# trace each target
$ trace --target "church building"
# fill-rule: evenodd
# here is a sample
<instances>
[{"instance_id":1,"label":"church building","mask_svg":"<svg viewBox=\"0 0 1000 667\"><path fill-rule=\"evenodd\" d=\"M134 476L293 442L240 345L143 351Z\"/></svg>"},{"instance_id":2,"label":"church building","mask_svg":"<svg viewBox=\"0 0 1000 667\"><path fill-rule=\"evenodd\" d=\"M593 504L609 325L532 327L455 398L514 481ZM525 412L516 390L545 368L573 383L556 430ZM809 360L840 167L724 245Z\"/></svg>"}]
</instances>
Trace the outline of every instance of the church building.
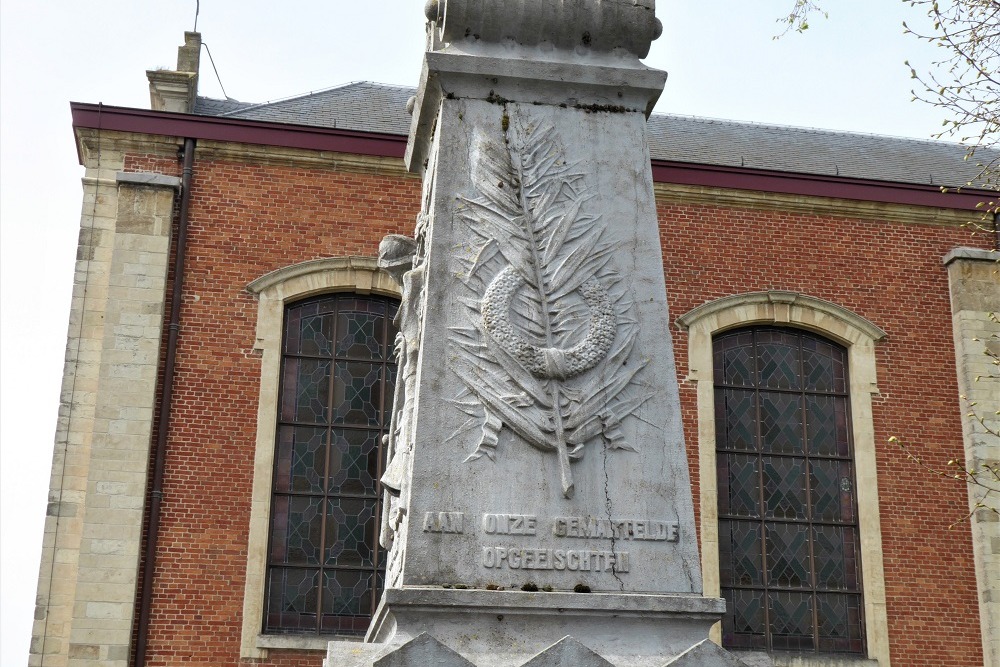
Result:
<instances>
[{"instance_id":1,"label":"church building","mask_svg":"<svg viewBox=\"0 0 1000 667\"><path fill-rule=\"evenodd\" d=\"M149 71L151 109L73 102L72 121L80 162L85 168L79 243L30 662L33 667L230 666L321 667L330 639L363 638L386 580L386 551L380 544L385 454L397 378L395 341L400 288L379 261L379 244L387 234L413 236L421 208L421 179L403 166L412 113L411 88L359 82L263 105L198 97L200 34L186 33L175 70ZM806 667L1000 667L1000 522L982 488L932 473L1000 462L997 416L1000 292L996 233L983 231L983 203L998 195L976 186L977 166L954 144L652 113L646 122L661 246L674 348L705 595L725 599L728 609L711 637L752 664ZM517 553L517 567L544 592L546 567L600 568L608 553ZM565 536L626 531L632 539L670 539L677 525L584 518L559 525ZM460 520L443 514L423 529L447 533ZM527 531L533 526L499 517L493 530Z\"/></svg>"}]
</instances>

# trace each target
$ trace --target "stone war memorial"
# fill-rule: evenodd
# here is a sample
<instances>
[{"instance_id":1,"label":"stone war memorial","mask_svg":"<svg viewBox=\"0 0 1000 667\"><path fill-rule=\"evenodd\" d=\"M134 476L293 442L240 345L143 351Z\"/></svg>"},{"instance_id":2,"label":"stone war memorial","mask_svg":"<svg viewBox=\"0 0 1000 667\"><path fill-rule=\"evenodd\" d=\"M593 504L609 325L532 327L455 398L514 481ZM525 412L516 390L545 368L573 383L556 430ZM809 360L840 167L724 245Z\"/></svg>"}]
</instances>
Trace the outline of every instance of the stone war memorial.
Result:
<instances>
[{"instance_id":1,"label":"stone war memorial","mask_svg":"<svg viewBox=\"0 0 1000 667\"><path fill-rule=\"evenodd\" d=\"M434 0L428 4L428 45L406 153L407 168L423 175L422 204L414 238L389 235L380 246L380 265L403 286L396 351L400 370L385 474L381 542L389 550L385 591L364 643L333 641L329 645L326 667L600 667L724 666L744 664L707 639L725 609L724 600L704 596L682 428L645 122L667 77L639 62L661 31L653 0L506 1Z\"/></svg>"}]
</instances>

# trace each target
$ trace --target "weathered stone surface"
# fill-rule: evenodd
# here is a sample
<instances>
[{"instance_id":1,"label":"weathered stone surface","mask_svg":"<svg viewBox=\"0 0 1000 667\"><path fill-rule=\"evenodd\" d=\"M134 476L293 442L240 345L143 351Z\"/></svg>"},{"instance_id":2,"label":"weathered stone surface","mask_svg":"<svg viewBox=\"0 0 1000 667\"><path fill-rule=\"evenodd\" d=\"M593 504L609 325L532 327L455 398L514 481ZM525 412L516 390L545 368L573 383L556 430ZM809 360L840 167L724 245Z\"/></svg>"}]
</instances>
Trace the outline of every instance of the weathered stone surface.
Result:
<instances>
[{"instance_id":1,"label":"weathered stone surface","mask_svg":"<svg viewBox=\"0 0 1000 667\"><path fill-rule=\"evenodd\" d=\"M375 661L374 667L475 667L472 663L428 634L422 633L405 644Z\"/></svg>"},{"instance_id":2,"label":"weathered stone surface","mask_svg":"<svg viewBox=\"0 0 1000 667\"><path fill-rule=\"evenodd\" d=\"M996 406L1000 406L1000 383L995 363L1000 335L1000 265L1000 253L971 248L955 248L943 259L948 271L959 387L962 403L965 468L988 476L988 469L996 469L1000 462L1000 438L995 435L1000 429L1000 415L995 414ZM987 508L996 506L985 487L969 485L970 522L980 603L985 667L1000 667L1000 532L996 513Z\"/></svg>"},{"instance_id":3,"label":"weathered stone surface","mask_svg":"<svg viewBox=\"0 0 1000 667\"><path fill-rule=\"evenodd\" d=\"M553 32L551 50L537 51L527 36L518 48L492 49L489 30L475 39L450 42L428 53L410 145L410 167L424 171L425 193L413 264L420 285L403 296L418 323L419 350L406 359L420 385L406 392L403 424L405 463L392 461L390 472L406 468L410 484L386 480L400 487L394 543L407 551L400 575L390 566L390 586L458 585L485 588L701 593L701 581L679 411L646 136L645 110L658 95L665 76L638 63L642 49L626 49L613 59L592 49L583 55L560 44L579 32L572 22ZM528 18L548 12L540 3L519 4L499 16L470 17L483 9L450 2L442 24L505 21L501 34L517 39ZM581 13L626 11L612 2L590 5Z\"/></svg>"},{"instance_id":4,"label":"weathered stone surface","mask_svg":"<svg viewBox=\"0 0 1000 667\"><path fill-rule=\"evenodd\" d=\"M703 598L646 133L646 115L662 89L665 75L639 63L658 30L651 0L551 3L516 0L502 5L453 0L430 6L429 47L414 110L407 165L424 176L423 204L412 243L393 237L384 243L382 265L397 275L403 291L396 348L401 360L384 484L388 494L380 541L389 549L385 593L362 648L331 643L327 665L378 665L417 637L432 636L479 667L562 666L656 667L704 640L724 609L723 600Z\"/></svg>"},{"instance_id":5,"label":"weathered stone surface","mask_svg":"<svg viewBox=\"0 0 1000 667\"><path fill-rule=\"evenodd\" d=\"M747 667L747 663L741 660L731 653L723 649L716 644L706 639L665 664L664 667Z\"/></svg>"},{"instance_id":6,"label":"weathered stone surface","mask_svg":"<svg viewBox=\"0 0 1000 667\"><path fill-rule=\"evenodd\" d=\"M100 156L88 152L80 239L82 251L78 261L53 470L29 664L125 666L131 638L144 501L163 314L174 190L166 177L155 174L131 174L119 189L111 178L124 167L121 157L103 151Z\"/></svg>"},{"instance_id":7,"label":"weathered stone surface","mask_svg":"<svg viewBox=\"0 0 1000 667\"><path fill-rule=\"evenodd\" d=\"M693 596L627 594L464 590L437 588L404 587L386 590L367 637L368 646L400 642L426 631L481 667L519 667L567 635L586 641L588 647L616 667L661 667L667 657L677 655L706 637L710 626L721 616L723 600ZM337 659L345 659L359 644L345 644ZM331 667L341 667L341 662L331 661Z\"/></svg>"},{"instance_id":8,"label":"weathered stone surface","mask_svg":"<svg viewBox=\"0 0 1000 667\"><path fill-rule=\"evenodd\" d=\"M612 667L609 662L572 637L568 636L546 649L523 665L523 667Z\"/></svg>"}]
</instances>

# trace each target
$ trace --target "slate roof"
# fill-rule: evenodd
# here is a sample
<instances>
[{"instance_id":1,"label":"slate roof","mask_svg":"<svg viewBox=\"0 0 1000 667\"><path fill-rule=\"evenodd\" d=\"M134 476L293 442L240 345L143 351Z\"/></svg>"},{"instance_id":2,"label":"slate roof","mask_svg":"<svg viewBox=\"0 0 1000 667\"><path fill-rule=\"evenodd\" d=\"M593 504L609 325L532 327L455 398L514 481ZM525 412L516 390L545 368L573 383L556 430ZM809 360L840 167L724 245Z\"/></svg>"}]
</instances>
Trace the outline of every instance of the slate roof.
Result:
<instances>
[{"instance_id":1,"label":"slate roof","mask_svg":"<svg viewBox=\"0 0 1000 667\"><path fill-rule=\"evenodd\" d=\"M653 114L649 120L651 158L661 160L717 166L742 167L773 171L925 185L963 185L977 176L976 161L964 161L965 148L953 143L854 133L666 114ZM416 92L413 88L365 82L357 82L273 102L255 104L198 97L195 114L406 136L409 132L410 117L405 110L406 100ZM1000 151L983 149L977 156L979 161L1000 159Z\"/></svg>"}]
</instances>

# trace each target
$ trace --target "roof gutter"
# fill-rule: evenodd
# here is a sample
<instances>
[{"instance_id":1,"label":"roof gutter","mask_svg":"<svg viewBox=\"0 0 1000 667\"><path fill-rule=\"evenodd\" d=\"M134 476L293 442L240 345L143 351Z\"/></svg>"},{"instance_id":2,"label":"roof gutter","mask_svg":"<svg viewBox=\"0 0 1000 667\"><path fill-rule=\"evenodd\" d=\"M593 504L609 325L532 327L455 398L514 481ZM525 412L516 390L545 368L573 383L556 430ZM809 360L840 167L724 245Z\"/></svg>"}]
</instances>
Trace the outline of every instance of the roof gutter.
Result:
<instances>
[{"instance_id":1,"label":"roof gutter","mask_svg":"<svg viewBox=\"0 0 1000 667\"><path fill-rule=\"evenodd\" d=\"M180 204L178 218L177 246L173 271L172 295L161 400L161 406L154 454L153 475L150 494L150 509L148 517L146 546L142 569L142 586L139 602L139 612L136 621L137 640L133 666L144 667L146 660L152 599L152 591L163 495L163 484L167 444L172 404L183 284L187 247L187 235L196 141L192 138L185 138L183 149L183 165Z\"/></svg>"}]
</instances>

